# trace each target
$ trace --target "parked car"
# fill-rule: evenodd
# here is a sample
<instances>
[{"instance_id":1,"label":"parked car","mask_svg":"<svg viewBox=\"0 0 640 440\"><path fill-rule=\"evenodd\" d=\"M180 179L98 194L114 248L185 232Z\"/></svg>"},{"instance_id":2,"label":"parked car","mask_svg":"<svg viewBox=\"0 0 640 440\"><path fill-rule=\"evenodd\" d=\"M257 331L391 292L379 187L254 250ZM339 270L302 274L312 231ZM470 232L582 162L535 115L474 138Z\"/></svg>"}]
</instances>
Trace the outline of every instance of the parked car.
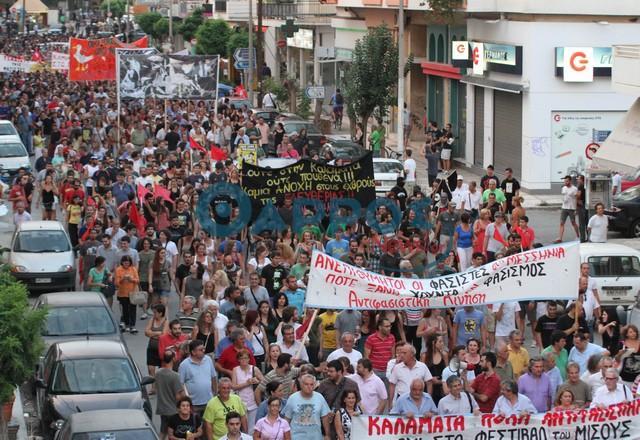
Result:
<instances>
[{"instance_id":1,"label":"parked car","mask_svg":"<svg viewBox=\"0 0 640 440\"><path fill-rule=\"evenodd\" d=\"M102 339L122 341L121 333L117 322L104 296L99 292L60 292L43 294L39 296L34 305L35 309L47 308L46 323L42 330L42 336L47 347L59 342L77 339Z\"/></svg>"},{"instance_id":2,"label":"parked car","mask_svg":"<svg viewBox=\"0 0 640 440\"><path fill-rule=\"evenodd\" d=\"M0 124L0 180L8 186L11 186L20 168L24 168L27 172L31 172L31 165L27 151L20 138L16 135L8 134L2 136L2 131L9 131L13 126L8 126L5 124Z\"/></svg>"},{"instance_id":3,"label":"parked car","mask_svg":"<svg viewBox=\"0 0 640 440\"><path fill-rule=\"evenodd\" d=\"M300 133L302 129L306 129L309 147L309 151L320 151L323 145L326 141L326 137L320 131L311 121L295 120L287 120L283 122L284 129L286 134L290 134L294 132Z\"/></svg>"},{"instance_id":4,"label":"parked car","mask_svg":"<svg viewBox=\"0 0 640 440\"><path fill-rule=\"evenodd\" d=\"M101 439L134 440L157 440L159 437L151 421L143 410L131 410L113 409L111 410L98 410L71 414L56 434L55 440L88 440Z\"/></svg>"},{"instance_id":5,"label":"parked car","mask_svg":"<svg viewBox=\"0 0 640 440\"><path fill-rule=\"evenodd\" d=\"M604 211L609 220L609 229L624 233L630 237L640 238L640 186L634 186L618 194L613 197L613 206Z\"/></svg>"},{"instance_id":6,"label":"parked car","mask_svg":"<svg viewBox=\"0 0 640 440\"><path fill-rule=\"evenodd\" d=\"M283 122L290 119L295 120L302 120L302 118L292 113L282 113L275 109L263 109L260 108L256 109L252 109L253 113L257 119L262 117L269 126L272 127L276 121L281 121Z\"/></svg>"},{"instance_id":7,"label":"parked car","mask_svg":"<svg viewBox=\"0 0 640 440\"><path fill-rule=\"evenodd\" d=\"M154 382L151 376L142 377L126 348L121 342L102 340L78 340L57 343L51 346L44 357L43 366L38 372L36 380L36 404L42 427L42 432L48 437L61 427L71 414L104 409L143 410L150 419L152 415L152 410L145 386Z\"/></svg>"},{"instance_id":8,"label":"parked car","mask_svg":"<svg viewBox=\"0 0 640 440\"><path fill-rule=\"evenodd\" d=\"M621 187L622 185L622 191L624 191L630 188L640 185L640 167L635 173L627 174L622 176Z\"/></svg>"},{"instance_id":9,"label":"parked car","mask_svg":"<svg viewBox=\"0 0 640 440\"><path fill-rule=\"evenodd\" d=\"M8 261L11 272L15 278L25 284L30 291L41 291L74 290L76 275L75 257L68 234L61 223L56 221L30 221L19 224L12 239Z\"/></svg>"},{"instance_id":10,"label":"parked car","mask_svg":"<svg viewBox=\"0 0 640 440\"><path fill-rule=\"evenodd\" d=\"M229 106L233 105L235 109L242 109L244 105L249 110L252 106L250 102L247 98L237 97L229 97L229 103L228 101Z\"/></svg>"},{"instance_id":11,"label":"parked car","mask_svg":"<svg viewBox=\"0 0 640 440\"><path fill-rule=\"evenodd\" d=\"M12 122L8 120L0 120L0 138L4 137L5 136L14 136L18 138L19 138L19 134L18 134L17 130Z\"/></svg>"},{"instance_id":12,"label":"parked car","mask_svg":"<svg viewBox=\"0 0 640 440\"><path fill-rule=\"evenodd\" d=\"M320 157L324 157L325 151L328 150L332 151L334 158L342 160L343 164L349 163L362 157L367 151L360 145L352 141L349 136L327 136L326 144L325 142L320 153Z\"/></svg>"},{"instance_id":13,"label":"parked car","mask_svg":"<svg viewBox=\"0 0 640 440\"><path fill-rule=\"evenodd\" d=\"M600 301L602 306L621 306L628 308L636 304L640 290L640 252L627 246L610 243L581 243L580 249L581 262L589 264L590 275L596 281L600 294Z\"/></svg>"},{"instance_id":14,"label":"parked car","mask_svg":"<svg viewBox=\"0 0 640 440\"><path fill-rule=\"evenodd\" d=\"M404 169L402 164L399 160L387 158L373 158L374 177L376 189L376 195L384 197L396 184L397 178L404 175Z\"/></svg>"}]
</instances>

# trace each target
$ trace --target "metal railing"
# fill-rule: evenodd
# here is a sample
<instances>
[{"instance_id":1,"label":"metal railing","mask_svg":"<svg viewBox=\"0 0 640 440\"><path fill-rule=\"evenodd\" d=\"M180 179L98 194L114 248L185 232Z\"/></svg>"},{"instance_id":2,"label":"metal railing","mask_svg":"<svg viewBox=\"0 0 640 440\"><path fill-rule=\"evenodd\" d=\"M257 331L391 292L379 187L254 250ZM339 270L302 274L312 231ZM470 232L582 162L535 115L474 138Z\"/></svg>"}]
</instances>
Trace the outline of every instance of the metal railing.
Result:
<instances>
[{"instance_id":1,"label":"metal railing","mask_svg":"<svg viewBox=\"0 0 640 440\"><path fill-rule=\"evenodd\" d=\"M263 12L263 16L273 18L303 17L308 16L318 17L323 16L328 17L336 14L336 4L327 4L314 1L301 1L303 2L279 3L266 2L262 4Z\"/></svg>"}]
</instances>

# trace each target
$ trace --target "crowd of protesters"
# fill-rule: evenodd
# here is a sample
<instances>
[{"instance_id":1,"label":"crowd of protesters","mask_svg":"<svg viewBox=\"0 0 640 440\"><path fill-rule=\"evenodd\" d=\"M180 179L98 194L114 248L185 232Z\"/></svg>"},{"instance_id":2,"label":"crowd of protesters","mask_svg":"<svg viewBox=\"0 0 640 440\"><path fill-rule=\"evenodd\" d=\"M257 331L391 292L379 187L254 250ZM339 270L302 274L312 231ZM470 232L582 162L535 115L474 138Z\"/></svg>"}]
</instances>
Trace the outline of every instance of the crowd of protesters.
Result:
<instances>
[{"instance_id":1,"label":"crowd of protesters","mask_svg":"<svg viewBox=\"0 0 640 440\"><path fill-rule=\"evenodd\" d=\"M81 289L98 291L120 304L122 331L136 334L136 319L146 320L147 362L165 437L196 439L350 439L353 416L388 413L407 416L495 413L510 415L603 406L636 398L638 380L624 367L640 353L640 334L634 325L622 327L615 308L600 306L599 289L586 264L579 268L580 288L575 301L507 302L487 306L450 309L313 311L303 305L312 251L319 250L354 265L391 276L435 277L472 269L493 260L540 246L522 204L518 182L509 168L500 178L491 166L479 182L466 182L461 174L452 188L437 173L451 165L440 163L439 148L428 143L424 150L430 169L407 171L427 174L433 187L424 189L400 177L389 195L404 215L396 232L381 234L364 220L328 228L326 223L310 225L292 232L293 217L306 214L293 211L293 199L287 196L278 211L288 228L252 235L249 228L234 236L217 237L201 226L196 209L200 195L217 182L241 183L242 175L235 161L238 143L256 142L263 156L331 158L331 154L311 150L303 132L287 136L278 121L271 127L245 107L236 109L221 97L215 114L213 102L161 101L122 101L118 115L113 83L71 83L60 73L45 72L4 74L0 117L13 120L29 152L35 155L34 171L21 170L9 190L9 201L21 222L37 205L44 219L64 221L77 254ZM430 228L415 228L411 200L431 198ZM214 209L213 220L223 224L240 214L231 199L232 209L227 217ZM148 291L148 302L139 307L129 300L135 291ZM375 217L380 224L391 223L391 213L382 206ZM208 152L213 147L221 149L227 159L211 160ZM529 325L534 345L526 347L524 336ZM23 41L20 46L26 55L37 46ZM442 139L435 126L427 139ZM601 334L601 345L592 342L595 333Z\"/></svg>"}]
</instances>

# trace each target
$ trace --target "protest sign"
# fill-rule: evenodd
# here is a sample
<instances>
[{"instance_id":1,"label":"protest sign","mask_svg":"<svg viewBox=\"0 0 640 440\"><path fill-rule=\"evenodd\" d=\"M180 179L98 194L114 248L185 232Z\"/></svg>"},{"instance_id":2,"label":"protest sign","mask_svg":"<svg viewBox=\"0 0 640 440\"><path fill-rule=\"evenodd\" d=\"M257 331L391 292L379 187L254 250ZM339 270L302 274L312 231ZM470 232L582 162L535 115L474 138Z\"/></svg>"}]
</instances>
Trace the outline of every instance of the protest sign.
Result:
<instances>
[{"instance_id":1,"label":"protest sign","mask_svg":"<svg viewBox=\"0 0 640 440\"><path fill-rule=\"evenodd\" d=\"M37 63L32 61L28 61L21 57L17 57L9 55L0 54L0 72L29 72L33 71Z\"/></svg>"},{"instance_id":2,"label":"protest sign","mask_svg":"<svg viewBox=\"0 0 640 440\"><path fill-rule=\"evenodd\" d=\"M244 163L253 165L257 165L258 161L257 146L253 144L239 144L237 150L238 169L242 169Z\"/></svg>"},{"instance_id":3,"label":"protest sign","mask_svg":"<svg viewBox=\"0 0 640 440\"><path fill-rule=\"evenodd\" d=\"M55 51L51 53L51 66L52 70L57 71L68 71L69 67L69 56L67 53L55 52Z\"/></svg>"},{"instance_id":4,"label":"protest sign","mask_svg":"<svg viewBox=\"0 0 640 440\"><path fill-rule=\"evenodd\" d=\"M441 416L406 418L391 416L361 416L352 418L351 438L356 439L375 438L379 440L487 440L570 440L623 439L634 440L640 438L640 420L638 416L640 409L640 399L603 408L552 412L530 415L511 416L507 417L495 414L484 414L477 416Z\"/></svg>"},{"instance_id":5,"label":"protest sign","mask_svg":"<svg viewBox=\"0 0 640 440\"><path fill-rule=\"evenodd\" d=\"M313 253L305 302L307 306L332 309L394 310L403 309L442 308L493 304L509 301L561 299L573 299L577 298L580 260L579 255L579 243L573 242L536 249L510 256L464 272L430 279L395 278L366 271L317 251Z\"/></svg>"},{"instance_id":6,"label":"protest sign","mask_svg":"<svg viewBox=\"0 0 640 440\"><path fill-rule=\"evenodd\" d=\"M273 169L261 167L244 163L242 185L244 190L251 199L263 205L269 201L280 204L286 195L290 195L296 198L305 198L319 200L328 205L331 199L351 198L357 200L361 205L366 206L375 199L375 186L372 156L370 152L364 156L348 165L340 166L335 166L316 163L308 159L303 159L293 164L280 168Z\"/></svg>"}]
</instances>

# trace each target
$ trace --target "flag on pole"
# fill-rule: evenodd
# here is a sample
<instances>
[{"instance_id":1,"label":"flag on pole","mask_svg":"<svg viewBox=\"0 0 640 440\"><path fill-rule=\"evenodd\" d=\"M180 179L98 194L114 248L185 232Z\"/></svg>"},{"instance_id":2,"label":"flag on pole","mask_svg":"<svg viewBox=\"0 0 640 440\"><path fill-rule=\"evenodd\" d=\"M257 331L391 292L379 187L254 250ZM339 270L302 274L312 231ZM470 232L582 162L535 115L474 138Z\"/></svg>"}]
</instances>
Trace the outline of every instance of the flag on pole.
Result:
<instances>
[{"instance_id":1,"label":"flag on pole","mask_svg":"<svg viewBox=\"0 0 640 440\"><path fill-rule=\"evenodd\" d=\"M217 147L212 145L210 155L211 155L211 159L217 161L225 160L227 159L227 155L225 151L220 148Z\"/></svg>"},{"instance_id":2,"label":"flag on pole","mask_svg":"<svg viewBox=\"0 0 640 440\"><path fill-rule=\"evenodd\" d=\"M146 187L139 183L137 185L137 192L138 198L140 202L143 202L146 195L147 194L151 192L146 188Z\"/></svg>"},{"instance_id":3,"label":"flag on pole","mask_svg":"<svg viewBox=\"0 0 640 440\"><path fill-rule=\"evenodd\" d=\"M146 219L142 216L141 216L135 203L130 203L129 206L128 216L131 223L135 225L141 237L144 233L144 231L146 224Z\"/></svg>"},{"instance_id":4,"label":"flag on pole","mask_svg":"<svg viewBox=\"0 0 640 440\"><path fill-rule=\"evenodd\" d=\"M156 183L154 185L154 195L163 199L164 200L169 202L173 204L174 202L171 198L171 194L169 190L166 188Z\"/></svg>"},{"instance_id":5,"label":"flag on pole","mask_svg":"<svg viewBox=\"0 0 640 440\"><path fill-rule=\"evenodd\" d=\"M207 154L207 150L196 141L193 137L189 136L189 141L190 147L191 149L195 149Z\"/></svg>"}]
</instances>

